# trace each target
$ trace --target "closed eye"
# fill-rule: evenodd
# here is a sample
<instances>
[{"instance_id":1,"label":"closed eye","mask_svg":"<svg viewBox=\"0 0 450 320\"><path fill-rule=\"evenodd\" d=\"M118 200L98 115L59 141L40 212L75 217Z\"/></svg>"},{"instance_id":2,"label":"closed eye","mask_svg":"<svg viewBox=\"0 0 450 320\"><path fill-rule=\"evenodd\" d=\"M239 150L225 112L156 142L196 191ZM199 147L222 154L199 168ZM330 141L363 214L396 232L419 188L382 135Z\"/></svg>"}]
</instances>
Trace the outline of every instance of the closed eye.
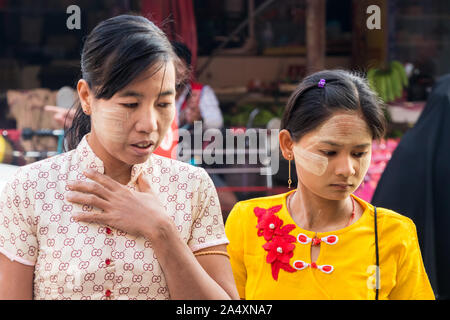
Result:
<instances>
[{"instance_id":1,"label":"closed eye","mask_svg":"<svg viewBox=\"0 0 450 320\"><path fill-rule=\"evenodd\" d=\"M158 105L157 103L158 107L165 108L169 107L173 104L171 103L158 103Z\"/></svg>"},{"instance_id":2,"label":"closed eye","mask_svg":"<svg viewBox=\"0 0 450 320\"><path fill-rule=\"evenodd\" d=\"M122 105L128 108L134 108L138 107L139 104L137 103L123 103Z\"/></svg>"},{"instance_id":3,"label":"closed eye","mask_svg":"<svg viewBox=\"0 0 450 320\"><path fill-rule=\"evenodd\" d=\"M364 156L367 152L357 152L359 153L354 153L354 156L358 158L360 158Z\"/></svg>"},{"instance_id":4,"label":"closed eye","mask_svg":"<svg viewBox=\"0 0 450 320\"><path fill-rule=\"evenodd\" d=\"M322 153L327 156L332 156L336 155L336 151L321 150Z\"/></svg>"}]
</instances>

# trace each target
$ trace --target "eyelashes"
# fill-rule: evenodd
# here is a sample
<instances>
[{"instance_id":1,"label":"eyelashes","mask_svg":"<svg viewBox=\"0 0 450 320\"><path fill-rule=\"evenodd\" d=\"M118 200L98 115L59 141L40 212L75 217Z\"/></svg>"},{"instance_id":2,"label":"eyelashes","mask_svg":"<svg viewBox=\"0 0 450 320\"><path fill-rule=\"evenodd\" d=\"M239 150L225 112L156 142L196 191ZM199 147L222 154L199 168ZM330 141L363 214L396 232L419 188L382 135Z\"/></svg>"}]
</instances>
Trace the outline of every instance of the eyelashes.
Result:
<instances>
[{"instance_id":1,"label":"eyelashes","mask_svg":"<svg viewBox=\"0 0 450 320\"><path fill-rule=\"evenodd\" d=\"M337 155L337 153L338 152L334 151L321 150L320 152L324 154L324 155L328 157L332 157ZM357 158L361 158L367 154L367 152L356 152L358 153L353 153L352 155Z\"/></svg>"},{"instance_id":2,"label":"eyelashes","mask_svg":"<svg viewBox=\"0 0 450 320\"><path fill-rule=\"evenodd\" d=\"M367 154L367 152L361 152L353 154L358 158L360 158Z\"/></svg>"},{"instance_id":3,"label":"eyelashes","mask_svg":"<svg viewBox=\"0 0 450 320\"><path fill-rule=\"evenodd\" d=\"M122 103L121 105L127 108L133 109L138 107L139 105L139 103L130 103L126 104ZM158 103L157 106L161 108L168 108L173 104L171 103Z\"/></svg>"},{"instance_id":4,"label":"eyelashes","mask_svg":"<svg viewBox=\"0 0 450 320\"><path fill-rule=\"evenodd\" d=\"M123 106L129 108L137 108L138 104L139 103L131 103L129 104L120 104Z\"/></svg>"},{"instance_id":5,"label":"eyelashes","mask_svg":"<svg viewBox=\"0 0 450 320\"><path fill-rule=\"evenodd\" d=\"M167 108L171 106L173 104L171 103L159 103L158 106L162 108Z\"/></svg>"}]
</instances>

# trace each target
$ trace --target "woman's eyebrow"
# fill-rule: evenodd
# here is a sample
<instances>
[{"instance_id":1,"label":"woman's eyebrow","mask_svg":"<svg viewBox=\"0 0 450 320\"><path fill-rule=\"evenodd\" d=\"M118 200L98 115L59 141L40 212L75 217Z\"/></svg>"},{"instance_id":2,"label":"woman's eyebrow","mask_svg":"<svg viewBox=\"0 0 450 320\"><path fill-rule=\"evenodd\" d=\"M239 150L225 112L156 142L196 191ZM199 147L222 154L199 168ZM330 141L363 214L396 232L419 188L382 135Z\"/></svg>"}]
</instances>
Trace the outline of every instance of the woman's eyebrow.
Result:
<instances>
[{"instance_id":1,"label":"woman's eyebrow","mask_svg":"<svg viewBox=\"0 0 450 320\"><path fill-rule=\"evenodd\" d=\"M121 97L130 97L143 98L144 96L144 94L134 91L129 90L124 92L123 92L118 95Z\"/></svg>"},{"instance_id":2,"label":"woman's eyebrow","mask_svg":"<svg viewBox=\"0 0 450 320\"><path fill-rule=\"evenodd\" d=\"M368 143L364 144L356 145L355 147L359 148L370 147L370 145L371 144Z\"/></svg>"},{"instance_id":3,"label":"woman's eyebrow","mask_svg":"<svg viewBox=\"0 0 450 320\"><path fill-rule=\"evenodd\" d=\"M335 147L342 147L342 145L332 141L328 141L328 140L326 141L319 141L322 143L328 144ZM364 144L355 145L354 147L359 148L369 147L371 145L368 143Z\"/></svg>"},{"instance_id":4,"label":"woman's eyebrow","mask_svg":"<svg viewBox=\"0 0 450 320\"><path fill-rule=\"evenodd\" d=\"M171 90L167 90L162 92L158 95L161 97L162 96L166 96L175 95L175 91Z\"/></svg>"},{"instance_id":5,"label":"woman's eyebrow","mask_svg":"<svg viewBox=\"0 0 450 320\"><path fill-rule=\"evenodd\" d=\"M339 147L343 146L342 145L331 141L326 140L328 141L320 141L320 143L328 144L332 146Z\"/></svg>"}]
</instances>

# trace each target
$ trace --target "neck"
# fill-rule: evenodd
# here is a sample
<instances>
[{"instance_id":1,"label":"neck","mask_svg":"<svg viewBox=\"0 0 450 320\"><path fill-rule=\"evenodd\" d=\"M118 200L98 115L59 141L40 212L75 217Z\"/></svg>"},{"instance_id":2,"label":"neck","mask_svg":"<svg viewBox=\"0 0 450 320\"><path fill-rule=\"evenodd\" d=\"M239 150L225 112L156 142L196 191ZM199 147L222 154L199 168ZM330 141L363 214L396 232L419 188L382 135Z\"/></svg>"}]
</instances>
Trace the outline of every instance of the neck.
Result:
<instances>
[{"instance_id":1,"label":"neck","mask_svg":"<svg viewBox=\"0 0 450 320\"><path fill-rule=\"evenodd\" d=\"M131 170L132 166L120 161L116 159L112 159L103 149L98 147L96 143L95 139L90 139L90 136L87 136L87 141L93 151L98 158L103 161L104 170L104 174L116 181L124 185L128 183L131 177Z\"/></svg>"},{"instance_id":2,"label":"neck","mask_svg":"<svg viewBox=\"0 0 450 320\"><path fill-rule=\"evenodd\" d=\"M352 216L353 204L350 196L343 200L328 200L316 195L299 183L299 185L296 191L290 195L289 207L288 208L291 215L296 224L303 229L318 232L324 232L336 230L345 227Z\"/></svg>"},{"instance_id":3,"label":"neck","mask_svg":"<svg viewBox=\"0 0 450 320\"><path fill-rule=\"evenodd\" d=\"M125 185L130 181L131 177L131 166L128 165L114 168L113 166L109 166L104 161L104 174L116 181L124 185Z\"/></svg>"}]
</instances>

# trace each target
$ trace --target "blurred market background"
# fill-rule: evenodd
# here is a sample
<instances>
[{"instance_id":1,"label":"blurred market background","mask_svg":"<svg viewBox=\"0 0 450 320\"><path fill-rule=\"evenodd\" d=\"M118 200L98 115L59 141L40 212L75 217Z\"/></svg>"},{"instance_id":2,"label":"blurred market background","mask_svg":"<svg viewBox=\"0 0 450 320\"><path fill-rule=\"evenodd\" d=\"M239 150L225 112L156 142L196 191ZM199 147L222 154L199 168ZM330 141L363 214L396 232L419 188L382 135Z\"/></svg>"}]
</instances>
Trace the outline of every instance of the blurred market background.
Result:
<instances>
[{"instance_id":1,"label":"blurred market background","mask_svg":"<svg viewBox=\"0 0 450 320\"><path fill-rule=\"evenodd\" d=\"M401 138L415 124L423 109L432 86L438 77L450 72L450 0L234 0L98 0L94 1L38 0L0 0L0 184L18 167L61 152L62 131L44 109L44 105L55 105L69 109L73 102L73 90L80 75L79 61L83 38L102 20L120 14L132 12L146 16L163 28L171 39L185 42L192 52L192 61L196 80L212 87L219 101L224 120L223 130L230 129L243 135L248 128L277 129L288 97L298 83L307 74L325 68L342 68L358 71L370 77L371 84L386 103L385 113L389 121L386 139L373 145L373 157L371 167L356 195L370 201L383 170ZM260 175L262 165L203 165L208 172L222 176L224 184L217 187L219 192L232 192L237 201L287 191L287 162L280 156L279 171L271 176ZM70 14L65 11L71 5L77 5L81 10L81 28L70 30L65 25ZM377 5L381 11L381 29L368 29L366 22L370 15L366 11L370 5ZM231 207L224 202L223 209L225 220ZM246 150L247 156L253 150Z\"/></svg>"}]
</instances>

